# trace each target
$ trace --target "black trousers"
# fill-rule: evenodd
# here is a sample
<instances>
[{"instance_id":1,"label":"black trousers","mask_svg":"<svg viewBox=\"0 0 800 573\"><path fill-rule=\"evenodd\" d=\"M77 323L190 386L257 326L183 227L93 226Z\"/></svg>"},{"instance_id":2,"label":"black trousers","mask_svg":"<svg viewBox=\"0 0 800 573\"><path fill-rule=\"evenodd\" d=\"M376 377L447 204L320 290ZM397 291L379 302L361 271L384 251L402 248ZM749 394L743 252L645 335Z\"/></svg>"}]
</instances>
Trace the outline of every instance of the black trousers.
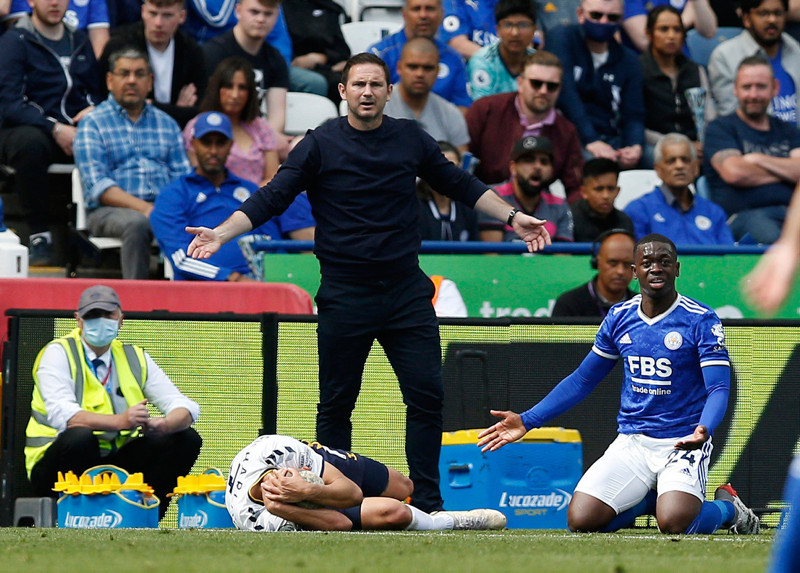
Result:
<instances>
[{"instance_id":1,"label":"black trousers","mask_svg":"<svg viewBox=\"0 0 800 573\"><path fill-rule=\"evenodd\" d=\"M142 437L131 440L118 450L101 458L98 440L90 429L80 427L68 429L59 435L43 456L33 467L30 480L38 496L54 498L57 494L52 489L60 470L63 474L70 470L78 476L92 466L108 464L120 467L131 473L142 472L145 482L153 488L160 501L159 520L166 513L170 499L165 495L172 492L177 483L177 476L188 475L199 454L203 440L194 429L190 428L157 439Z\"/></svg>"},{"instance_id":2,"label":"black trousers","mask_svg":"<svg viewBox=\"0 0 800 573\"><path fill-rule=\"evenodd\" d=\"M332 448L350 450L352 427L350 418L359 394L364 366L374 340L381 344L397 376L406 409L406 438L405 449L410 477L414 484L412 504L427 512L441 509L442 501L439 489L439 460L442 426L443 388L441 376L441 349L438 324L431 301L434 291L433 282L418 268L412 272L385 280L354 281L333 279L323 276L317 296L320 401L318 407L316 430L318 441ZM375 434L379 435L383 429L375 428Z\"/></svg>"},{"instance_id":3,"label":"black trousers","mask_svg":"<svg viewBox=\"0 0 800 573\"><path fill-rule=\"evenodd\" d=\"M54 163L73 163L73 158L66 155L52 137L37 127L31 126L19 126L0 129L0 163L12 166L16 171L14 186L18 193L32 234L48 230L48 192L50 183L47 168Z\"/></svg>"}]
</instances>

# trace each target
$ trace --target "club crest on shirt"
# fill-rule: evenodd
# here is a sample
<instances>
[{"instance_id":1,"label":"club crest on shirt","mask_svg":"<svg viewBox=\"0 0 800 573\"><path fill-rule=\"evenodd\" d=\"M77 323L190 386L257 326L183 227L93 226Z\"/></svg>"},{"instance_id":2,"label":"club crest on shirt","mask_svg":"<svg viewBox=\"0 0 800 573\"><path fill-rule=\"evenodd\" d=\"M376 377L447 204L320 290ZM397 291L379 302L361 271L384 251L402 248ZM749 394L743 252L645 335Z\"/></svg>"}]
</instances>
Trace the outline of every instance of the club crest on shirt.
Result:
<instances>
[{"instance_id":1,"label":"club crest on shirt","mask_svg":"<svg viewBox=\"0 0 800 573\"><path fill-rule=\"evenodd\" d=\"M444 18L443 23L443 27L445 31L449 32L453 32L457 30L460 26L460 21L458 17L451 15Z\"/></svg>"},{"instance_id":2,"label":"club crest on shirt","mask_svg":"<svg viewBox=\"0 0 800 573\"><path fill-rule=\"evenodd\" d=\"M664 343L667 348L671 350L675 350L681 347L683 340L681 334L676 331L671 331L666 335L664 339Z\"/></svg>"},{"instance_id":3,"label":"club crest on shirt","mask_svg":"<svg viewBox=\"0 0 800 573\"><path fill-rule=\"evenodd\" d=\"M723 327L721 323L717 323L712 326L711 331L712 335L717 338L717 346L713 349L718 350L726 348L725 341L725 336Z\"/></svg>"},{"instance_id":4,"label":"club crest on shirt","mask_svg":"<svg viewBox=\"0 0 800 573\"><path fill-rule=\"evenodd\" d=\"M244 187L241 186L236 188L233 192L233 197L241 202L245 202L250 196L250 192Z\"/></svg>"},{"instance_id":5,"label":"club crest on shirt","mask_svg":"<svg viewBox=\"0 0 800 573\"><path fill-rule=\"evenodd\" d=\"M711 220L707 217L702 215L698 215L695 219L695 224L697 228L703 231L709 230L711 228L712 224Z\"/></svg>"}]
</instances>

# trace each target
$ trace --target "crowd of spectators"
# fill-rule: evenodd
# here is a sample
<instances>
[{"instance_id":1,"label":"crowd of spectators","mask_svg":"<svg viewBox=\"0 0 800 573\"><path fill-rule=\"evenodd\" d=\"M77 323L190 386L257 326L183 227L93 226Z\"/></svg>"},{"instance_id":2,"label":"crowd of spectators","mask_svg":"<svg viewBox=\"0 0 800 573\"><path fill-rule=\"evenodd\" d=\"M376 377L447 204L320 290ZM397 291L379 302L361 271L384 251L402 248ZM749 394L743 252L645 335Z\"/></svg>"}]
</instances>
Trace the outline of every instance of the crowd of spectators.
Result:
<instances>
[{"instance_id":1,"label":"crowd of spectators","mask_svg":"<svg viewBox=\"0 0 800 573\"><path fill-rule=\"evenodd\" d=\"M800 75L800 0L742 0L732 3L709 0L472 0L403 0L401 28L368 49L388 63L394 85L386 115L415 120L450 153L519 210L549 220L554 240L589 242L610 229L623 229L637 236L658 231L683 244L771 243L778 236L794 188L800 178L800 135L796 93ZM198 169L195 129L198 113L217 112L230 123L231 143L224 163L232 175L260 186L271 180L292 146L285 132L288 91L309 91L339 103L338 79L350 52L340 26L347 18L346 10L335 0L152 0L33 0L0 2L0 164L12 167L28 229L31 266L53 263L53 238L47 222L48 164L74 162L81 173L91 233L123 237L123 274L127 279L147 277L146 256L153 239L148 220L162 188ZM513 234L494 221L478 220L419 182L422 237L457 240L513 240ZM655 189L638 189L624 213L614 208L619 172L630 169L654 169L662 181ZM737 25L742 32L717 45L706 65L693 62L687 32L713 38L719 26ZM128 237L135 234L137 259L132 258Z\"/></svg>"}]
</instances>

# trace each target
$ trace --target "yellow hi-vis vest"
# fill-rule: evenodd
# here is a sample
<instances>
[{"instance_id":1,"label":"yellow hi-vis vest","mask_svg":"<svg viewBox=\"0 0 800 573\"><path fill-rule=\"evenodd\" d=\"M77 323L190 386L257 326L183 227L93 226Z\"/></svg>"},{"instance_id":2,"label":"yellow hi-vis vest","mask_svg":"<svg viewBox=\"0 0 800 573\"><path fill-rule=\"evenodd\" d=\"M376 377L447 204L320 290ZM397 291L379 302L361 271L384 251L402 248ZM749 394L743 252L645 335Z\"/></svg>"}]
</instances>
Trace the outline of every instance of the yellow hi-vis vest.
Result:
<instances>
[{"instance_id":1,"label":"yellow hi-vis vest","mask_svg":"<svg viewBox=\"0 0 800 573\"><path fill-rule=\"evenodd\" d=\"M110 396L89 366L80 337L80 329L76 328L64 337L55 340L50 344L59 344L64 347L70 365L70 375L75 383L75 393L77 402L84 411L98 414L113 415L114 411ZM40 392L37 371L45 349L43 348L38 355L33 367L34 386L31 404L31 416L27 425L25 453L27 474L29 478L33 467L57 438L57 430L49 425L45 404ZM144 400L143 390L147 377L146 362L143 350L136 346L122 343L116 338L110 345L114 367L116 371L120 390L128 405L133 405ZM118 431L95 431L102 449L116 450L130 439L138 436L138 429Z\"/></svg>"}]
</instances>

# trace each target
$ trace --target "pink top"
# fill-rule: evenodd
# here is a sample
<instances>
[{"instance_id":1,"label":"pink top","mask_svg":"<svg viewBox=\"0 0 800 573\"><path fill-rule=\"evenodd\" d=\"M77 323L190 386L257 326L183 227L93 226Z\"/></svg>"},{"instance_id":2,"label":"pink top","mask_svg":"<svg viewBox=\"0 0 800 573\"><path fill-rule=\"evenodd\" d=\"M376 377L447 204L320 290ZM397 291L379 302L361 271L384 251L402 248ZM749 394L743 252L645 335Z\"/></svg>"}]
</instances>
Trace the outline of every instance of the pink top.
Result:
<instances>
[{"instance_id":1,"label":"pink top","mask_svg":"<svg viewBox=\"0 0 800 573\"><path fill-rule=\"evenodd\" d=\"M258 184L263 180L265 165L265 152L277 149L278 143L276 135L266 119L259 116L249 123L242 123L241 125L254 141L247 152L241 149L235 139L225 166L235 175ZM191 140L196 118L192 118L182 132L187 151L191 149Z\"/></svg>"}]
</instances>

